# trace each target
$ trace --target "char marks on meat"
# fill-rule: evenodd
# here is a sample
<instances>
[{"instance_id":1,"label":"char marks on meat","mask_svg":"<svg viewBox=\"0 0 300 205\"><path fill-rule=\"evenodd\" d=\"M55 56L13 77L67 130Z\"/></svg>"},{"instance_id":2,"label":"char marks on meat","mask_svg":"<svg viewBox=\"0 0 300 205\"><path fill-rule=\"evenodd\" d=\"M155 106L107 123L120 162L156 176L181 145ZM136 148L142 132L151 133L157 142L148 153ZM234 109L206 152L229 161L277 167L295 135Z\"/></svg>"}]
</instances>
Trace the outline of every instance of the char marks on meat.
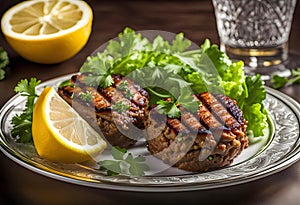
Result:
<instances>
[{"instance_id":1,"label":"char marks on meat","mask_svg":"<svg viewBox=\"0 0 300 205\"><path fill-rule=\"evenodd\" d=\"M97 86L94 87L86 85L85 80L88 74L72 75L70 82L71 85L60 87L58 90L59 95L65 100L86 120L98 131L103 134L107 141L113 146L128 147L134 144L140 136L141 132L147 125L148 121L148 93L132 81L119 75L113 75L114 84L104 89ZM118 103L120 103L128 108L125 112L118 112L113 106ZM119 86L122 82L126 89L119 89ZM89 98L83 98L82 96L87 94L92 96Z\"/></svg>"},{"instance_id":2,"label":"char marks on meat","mask_svg":"<svg viewBox=\"0 0 300 205\"><path fill-rule=\"evenodd\" d=\"M155 108L151 110L149 115L150 123L147 133L148 150L157 157L161 159L166 163L188 171L205 171L223 167L232 163L233 159L239 155L248 145L248 139L246 134L247 122L244 118L242 112L238 107L236 102L230 98L220 94L216 95L206 92L200 94L194 95L195 99L200 102L199 108L197 113L191 113L180 106L181 117L177 119L171 119L158 113L158 110Z\"/></svg>"},{"instance_id":3,"label":"char marks on meat","mask_svg":"<svg viewBox=\"0 0 300 205\"><path fill-rule=\"evenodd\" d=\"M97 86L93 87L86 84L85 80L88 74L73 75L69 85L58 88L59 95L64 99L86 120L98 131L102 133L110 145L124 147L126 148L136 143L140 137L146 137L148 150L155 156L162 160L166 163L184 170L193 171L206 171L223 167L232 163L235 158L248 146L248 138L246 134L247 124L242 112L237 105L236 101L222 94L213 94L206 92L199 94L193 95L194 99L199 102L199 109L193 114L179 105L181 116L178 118L170 118L163 114L161 114L155 106L150 109L148 105L149 101L147 92L131 80L119 75L112 75L114 84L104 89ZM113 107L119 103L126 107L126 111L119 111Z\"/></svg>"}]
</instances>

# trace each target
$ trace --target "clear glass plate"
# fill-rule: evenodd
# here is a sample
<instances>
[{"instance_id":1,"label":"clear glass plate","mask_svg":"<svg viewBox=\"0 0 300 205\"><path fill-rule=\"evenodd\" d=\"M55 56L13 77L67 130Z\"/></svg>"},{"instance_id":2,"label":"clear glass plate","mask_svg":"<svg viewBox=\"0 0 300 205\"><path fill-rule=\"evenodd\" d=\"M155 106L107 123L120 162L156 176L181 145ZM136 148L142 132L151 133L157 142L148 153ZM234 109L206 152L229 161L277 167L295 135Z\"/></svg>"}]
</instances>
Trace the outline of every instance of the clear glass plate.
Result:
<instances>
[{"instance_id":1,"label":"clear glass plate","mask_svg":"<svg viewBox=\"0 0 300 205\"><path fill-rule=\"evenodd\" d=\"M264 103L270 115L269 128L264 139L255 144L251 145L245 150L235 159L233 164L224 168L218 170L202 173L194 173L182 171L175 168L169 168L162 172L156 172L155 168L151 169L142 177L118 176L108 176L103 172L97 169L94 164L85 163L81 164L68 164L54 163L41 158L37 154L32 144L20 144L15 142L10 133L11 127L11 118L17 113L22 111L24 107L25 101L24 97L17 95L11 98L3 107L0 112L0 148L3 153L11 159L21 165L37 173L59 180L80 185L108 189L147 192L168 192L198 190L229 186L255 180L280 171L296 162L300 156L299 126L300 122L300 105L295 100L280 92L267 87L267 97ZM38 87L39 93L46 86L52 86L56 87L63 81L69 79L71 75L67 75L45 82ZM128 151L134 154L139 154L147 152L145 146L136 146ZM157 166L164 166L163 163L155 162ZM143 140L137 145L143 145Z\"/></svg>"}]
</instances>

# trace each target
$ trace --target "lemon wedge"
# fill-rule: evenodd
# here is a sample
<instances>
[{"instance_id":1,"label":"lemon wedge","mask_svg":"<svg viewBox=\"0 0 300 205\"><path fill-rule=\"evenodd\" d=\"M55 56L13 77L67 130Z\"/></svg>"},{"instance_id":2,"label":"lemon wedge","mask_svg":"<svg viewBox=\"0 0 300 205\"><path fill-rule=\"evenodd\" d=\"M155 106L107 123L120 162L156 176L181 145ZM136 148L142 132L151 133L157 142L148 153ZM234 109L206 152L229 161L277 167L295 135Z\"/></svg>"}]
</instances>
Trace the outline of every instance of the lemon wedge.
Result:
<instances>
[{"instance_id":1,"label":"lemon wedge","mask_svg":"<svg viewBox=\"0 0 300 205\"><path fill-rule=\"evenodd\" d=\"M32 124L32 132L34 144L38 154L43 158L56 162L71 163L81 162L93 159L97 161L101 153L107 146L106 142L103 139L77 112L58 95L54 88L50 87L45 87L38 99L34 108Z\"/></svg>"},{"instance_id":2,"label":"lemon wedge","mask_svg":"<svg viewBox=\"0 0 300 205\"><path fill-rule=\"evenodd\" d=\"M29 1L24 1L12 7L6 11L1 20L1 28L4 35L11 47L24 58L34 62L46 64L58 63L66 60L70 58L80 51L87 42L91 32L93 15L92 10L86 2L79 0L31 0Z\"/></svg>"}]
</instances>

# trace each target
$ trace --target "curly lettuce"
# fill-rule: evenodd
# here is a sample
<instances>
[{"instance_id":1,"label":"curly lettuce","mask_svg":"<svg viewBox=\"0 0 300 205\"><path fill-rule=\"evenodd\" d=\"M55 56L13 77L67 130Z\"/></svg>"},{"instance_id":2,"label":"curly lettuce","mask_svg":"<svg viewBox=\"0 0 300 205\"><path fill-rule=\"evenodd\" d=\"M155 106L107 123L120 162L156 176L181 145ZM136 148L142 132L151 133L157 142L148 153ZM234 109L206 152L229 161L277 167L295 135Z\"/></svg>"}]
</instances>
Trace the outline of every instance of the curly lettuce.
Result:
<instances>
[{"instance_id":1,"label":"curly lettuce","mask_svg":"<svg viewBox=\"0 0 300 205\"><path fill-rule=\"evenodd\" d=\"M127 75L143 87L147 89L150 95L150 102L159 106L161 112L166 114L170 117L180 117L180 110L175 108L179 104L187 109L195 108L197 105L195 101L188 102L188 95L190 92L199 93L207 91L215 93L222 93L236 100L239 106L243 111L245 117L249 124L248 131L255 137L262 136L264 129L268 126L267 119L267 114L263 105L266 94L263 83L259 75L253 76L246 76L244 72L244 65L242 61L235 62L231 61L225 53L219 50L218 46L212 44L207 38L199 49L190 49L191 42L185 38L183 33L177 34L173 41L168 41L159 35L151 41L128 27L123 32L119 34L118 39L111 40L103 51L94 56L89 57L80 70L83 73L90 73L86 83L93 85L98 85L105 88L113 83L111 75L116 74ZM161 101L162 97L171 99L167 102ZM159 86L164 84L164 90Z\"/></svg>"}]
</instances>

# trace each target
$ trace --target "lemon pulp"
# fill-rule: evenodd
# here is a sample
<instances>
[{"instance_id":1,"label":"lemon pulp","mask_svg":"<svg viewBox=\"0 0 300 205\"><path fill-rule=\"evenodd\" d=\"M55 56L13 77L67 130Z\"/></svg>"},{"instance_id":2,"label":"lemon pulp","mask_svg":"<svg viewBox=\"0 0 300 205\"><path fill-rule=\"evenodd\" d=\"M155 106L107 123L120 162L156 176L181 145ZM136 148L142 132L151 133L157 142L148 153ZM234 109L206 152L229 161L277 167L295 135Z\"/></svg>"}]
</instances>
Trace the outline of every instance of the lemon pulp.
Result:
<instances>
[{"instance_id":1,"label":"lemon pulp","mask_svg":"<svg viewBox=\"0 0 300 205\"><path fill-rule=\"evenodd\" d=\"M97 160L103 150L106 148L107 144L97 132L68 104L60 97L52 87L46 87L43 91L36 103L34 108L32 126L32 132L34 144L37 151L41 157L52 161L68 163L83 162L92 159Z\"/></svg>"},{"instance_id":2,"label":"lemon pulp","mask_svg":"<svg viewBox=\"0 0 300 205\"><path fill-rule=\"evenodd\" d=\"M80 51L87 42L91 33L92 21L92 11L88 4L80 0L36 0L34 1L25 1L18 4L6 11L1 20L1 28L6 39L16 52L28 60L39 63L58 63L70 58Z\"/></svg>"}]
</instances>

